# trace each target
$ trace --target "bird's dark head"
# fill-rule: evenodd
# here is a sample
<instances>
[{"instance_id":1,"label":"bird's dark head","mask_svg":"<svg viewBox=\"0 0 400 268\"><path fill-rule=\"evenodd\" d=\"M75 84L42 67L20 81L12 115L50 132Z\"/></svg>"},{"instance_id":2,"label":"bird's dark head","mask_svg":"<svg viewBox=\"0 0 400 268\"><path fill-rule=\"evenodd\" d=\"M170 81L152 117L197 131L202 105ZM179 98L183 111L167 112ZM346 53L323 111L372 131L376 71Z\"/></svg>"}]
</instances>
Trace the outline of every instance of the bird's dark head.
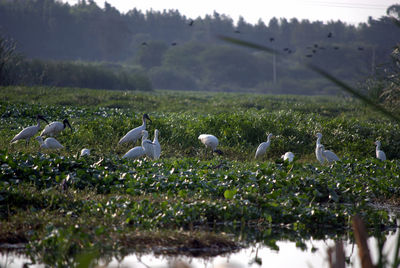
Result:
<instances>
[{"instance_id":1,"label":"bird's dark head","mask_svg":"<svg viewBox=\"0 0 400 268\"><path fill-rule=\"evenodd\" d=\"M50 123L43 117L45 116L40 115L39 113L36 117L36 118L44 121L48 124Z\"/></svg>"},{"instance_id":2,"label":"bird's dark head","mask_svg":"<svg viewBox=\"0 0 400 268\"><path fill-rule=\"evenodd\" d=\"M71 129L71 132L73 130L68 120L69 119L65 119L63 120L64 128L67 126Z\"/></svg>"},{"instance_id":3,"label":"bird's dark head","mask_svg":"<svg viewBox=\"0 0 400 268\"><path fill-rule=\"evenodd\" d=\"M148 115L149 114L144 113L146 114L143 114L143 120L148 119L151 123L152 121Z\"/></svg>"}]
</instances>

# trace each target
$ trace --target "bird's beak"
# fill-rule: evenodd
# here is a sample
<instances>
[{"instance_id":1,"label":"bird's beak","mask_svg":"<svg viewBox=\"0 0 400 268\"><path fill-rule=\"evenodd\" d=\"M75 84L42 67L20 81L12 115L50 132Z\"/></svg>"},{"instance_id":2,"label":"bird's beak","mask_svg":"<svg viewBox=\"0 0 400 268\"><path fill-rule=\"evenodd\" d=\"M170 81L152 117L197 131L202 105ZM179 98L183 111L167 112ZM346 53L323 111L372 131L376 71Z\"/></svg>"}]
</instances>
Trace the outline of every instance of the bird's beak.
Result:
<instances>
[{"instance_id":1,"label":"bird's beak","mask_svg":"<svg viewBox=\"0 0 400 268\"><path fill-rule=\"evenodd\" d=\"M46 122L48 125L49 123L42 115L38 115L37 118L42 120Z\"/></svg>"},{"instance_id":2,"label":"bird's beak","mask_svg":"<svg viewBox=\"0 0 400 268\"><path fill-rule=\"evenodd\" d=\"M73 130L73 129L68 120L66 120L66 123L71 130L72 132Z\"/></svg>"},{"instance_id":3,"label":"bird's beak","mask_svg":"<svg viewBox=\"0 0 400 268\"><path fill-rule=\"evenodd\" d=\"M151 123L152 121L148 115L146 113L145 115L145 119L148 119Z\"/></svg>"}]
</instances>

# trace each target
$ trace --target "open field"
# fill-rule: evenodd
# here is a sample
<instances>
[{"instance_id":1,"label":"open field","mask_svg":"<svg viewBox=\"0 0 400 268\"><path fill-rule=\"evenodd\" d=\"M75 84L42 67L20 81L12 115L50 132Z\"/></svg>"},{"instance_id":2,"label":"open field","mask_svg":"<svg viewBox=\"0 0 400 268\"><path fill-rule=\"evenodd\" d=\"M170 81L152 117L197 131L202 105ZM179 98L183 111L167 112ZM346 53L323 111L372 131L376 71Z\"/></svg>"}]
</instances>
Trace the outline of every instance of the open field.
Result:
<instances>
[{"instance_id":1,"label":"open field","mask_svg":"<svg viewBox=\"0 0 400 268\"><path fill-rule=\"evenodd\" d=\"M358 212L369 227L379 227L380 232L395 226L395 214L374 208L377 203L400 204L400 146L399 125L389 121L352 99L341 97L318 97L190 92L156 91L151 93L50 88L2 87L0 91L0 242L28 242L28 251L32 258L54 265L69 265L84 251L93 252L94 256L122 256L136 250L150 250L155 246L165 246L199 248L219 248L222 252L259 241L273 248L277 240L285 238L297 241L299 245L310 236L323 238L341 236L349 231L351 216ZM120 157L133 146L118 145L118 140L129 130L140 125L142 113L148 113L153 122L147 127L152 140L154 129L159 129L162 152L160 160L125 160ZM41 113L50 121L70 120L74 131L67 129L56 138L66 147L59 152L51 153L40 149L37 141L31 140L28 146L22 141L11 145L10 140L25 127L35 124L34 116ZM332 165L321 165L315 158L315 135L318 131L323 133L322 143L343 160ZM219 139L223 156L212 156L196 138L203 133L215 134ZM254 153L259 143L265 140L269 131L275 135L265 158L254 160ZM375 158L375 147L373 142L379 139L389 160L382 162ZM288 150L295 154L295 163L283 162L279 157ZM84 147L93 149L90 157L79 157L79 151Z\"/></svg>"}]
</instances>

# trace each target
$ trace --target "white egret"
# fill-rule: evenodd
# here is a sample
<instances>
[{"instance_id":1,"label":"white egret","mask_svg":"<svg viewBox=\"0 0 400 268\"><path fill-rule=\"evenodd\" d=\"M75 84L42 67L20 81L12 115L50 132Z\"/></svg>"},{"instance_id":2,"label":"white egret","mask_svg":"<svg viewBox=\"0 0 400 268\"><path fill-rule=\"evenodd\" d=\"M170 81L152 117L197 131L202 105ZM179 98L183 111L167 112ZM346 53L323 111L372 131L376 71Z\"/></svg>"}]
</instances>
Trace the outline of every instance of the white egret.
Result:
<instances>
[{"instance_id":1,"label":"white egret","mask_svg":"<svg viewBox=\"0 0 400 268\"><path fill-rule=\"evenodd\" d=\"M142 142L141 144L144 150L144 152L149 158L154 159L155 145L152 141L148 139L148 133L146 130L142 130Z\"/></svg>"},{"instance_id":2,"label":"white egret","mask_svg":"<svg viewBox=\"0 0 400 268\"><path fill-rule=\"evenodd\" d=\"M378 139L374 144L376 145L376 158L380 159L382 161L386 160L386 156L384 152L380 149L381 145L381 143Z\"/></svg>"},{"instance_id":3,"label":"white egret","mask_svg":"<svg viewBox=\"0 0 400 268\"><path fill-rule=\"evenodd\" d=\"M291 152L286 152L285 154L280 157L285 161L287 160L289 162L293 162L294 158L294 154Z\"/></svg>"},{"instance_id":4,"label":"white egret","mask_svg":"<svg viewBox=\"0 0 400 268\"><path fill-rule=\"evenodd\" d=\"M30 126L25 128L16 135L11 141L11 143L14 143L18 141L19 140L25 139L26 140L26 144L28 144L30 138L31 138L36 135L36 134L40 129L40 121L38 120L42 120L48 123L48 122L43 116L39 115L36 116L37 124L38 125Z\"/></svg>"},{"instance_id":5,"label":"white egret","mask_svg":"<svg viewBox=\"0 0 400 268\"><path fill-rule=\"evenodd\" d=\"M207 148L211 148L213 152L215 152L221 155L224 153L221 150L217 149L218 144L219 144L218 140L214 135L208 134L200 134L198 138L206 147Z\"/></svg>"},{"instance_id":6,"label":"white egret","mask_svg":"<svg viewBox=\"0 0 400 268\"><path fill-rule=\"evenodd\" d=\"M317 143L315 152L317 160L322 164L326 161L325 160L322 153L323 145L319 144L318 145Z\"/></svg>"},{"instance_id":7,"label":"white egret","mask_svg":"<svg viewBox=\"0 0 400 268\"><path fill-rule=\"evenodd\" d=\"M81 158L82 156L86 156L90 155L90 149L84 148L83 148L80 153Z\"/></svg>"},{"instance_id":8,"label":"white egret","mask_svg":"<svg viewBox=\"0 0 400 268\"><path fill-rule=\"evenodd\" d=\"M44 141L43 138L41 136L37 136L36 139L39 143L40 144L40 148L47 149L60 149L64 148L64 146L60 144L57 140L51 137L47 138Z\"/></svg>"},{"instance_id":9,"label":"white egret","mask_svg":"<svg viewBox=\"0 0 400 268\"><path fill-rule=\"evenodd\" d=\"M328 163L335 162L333 161L338 161L340 160L338 156L333 152L329 150L325 150L324 147L324 145L320 144L316 147L318 147L324 160Z\"/></svg>"},{"instance_id":10,"label":"white egret","mask_svg":"<svg viewBox=\"0 0 400 268\"><path fill-rule=\"evenodd\" d=\"M153 145L154 143L154 159L159 159L160 157L161 152L161 148L160 144L158 140L159 130L157 129L155 129L154 134Z\"/></svg>"},{"instance_id":11,"label":"white egret","mask_svg":"<svg viewBox=\"0 0 400 268\"><path fill-rule=\"evenodd\" d=\"M128 151L122 158L134 159L139 158L145 155L145 154L144 150L142 146L136 146Z\"/></svg>"},{"instance_id":12,"label":"white egret","mask_svg":"<svg viewBox=\"0 0 400 268\"><path fill-rule=\"evenodd\" d=\"M317 160L322 164L323 164L325 160L322 154L322 151L320 151L319 146L320 144L321 146L321 141L322 135L321 133L317 133L316 136L317 137L316 146L315 152Z\"/></svg>"},{"instance_id":13,"label":"white egret","mask_svg":"<svg viewBox=\"0 0 400 268\"><path fill-rule=\"evenodd\" d=\"M273 134L271 133L269 133L266 142L262 142L258 147L255 154L255 158L261 157L265 155L266 154L266 150L270 147L271 139L272 137L273 139Z\"/></svg>"},{"instance_id":14,"label":"white egret","mask_svg":"<svg viewBox=\"0 0 400 268\"><path fill-rule=\"evenodd\" d=\"M59 121L52 122L46 126L43 130L40 135L43 136L54 136L61 132L62 131L68 126L71 130L72 132L72 128L68 120L69 119L64 119L63 122L57 122Z\"/></svg>"},{"instance_id":15,"label":"white egret","mask_svg":"<svg viewBox=\"0 0 400 268\"><path fill-rule=\"evenodd\" d=\"M141 131L146 129L146 119L148 119L151 123L152 121L147 114L143 114L142 119L142 125L131 130L123 137L120 139L119 144L121 144L131 142L135 144L137 140L141 137L142 133L143 132Z\"/></svg>"},{"instance_id":16,"label":"white egret","mask_svg":"<svg viewBox=\"0 0 400 268\"><path fill-rule=\"evenodd\" d=\"M317 140L316 144L319 145L317 144L321 144L322 134L318 132L319 133L316 133Z\"/></svg>"}]
</instances>

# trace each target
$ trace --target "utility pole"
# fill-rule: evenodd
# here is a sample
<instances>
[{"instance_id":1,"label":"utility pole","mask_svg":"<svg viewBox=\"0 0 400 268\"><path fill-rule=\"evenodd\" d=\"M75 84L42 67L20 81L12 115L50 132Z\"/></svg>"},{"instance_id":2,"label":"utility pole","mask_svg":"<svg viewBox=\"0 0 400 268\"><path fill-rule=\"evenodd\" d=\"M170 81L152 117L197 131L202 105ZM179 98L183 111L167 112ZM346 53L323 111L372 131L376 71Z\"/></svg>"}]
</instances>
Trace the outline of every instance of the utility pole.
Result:
<instances>
[{"instance_id":1,"label":"utility pole","mask_svg":"<svg viewBox=\"0 0 400 268\"><path fill-rule=\"evenodd\" d=\"M274 52L273 54L273 84L276 84L277 83L277 79L276 66L276 56Z\"/></svg>"}]
</instances>

